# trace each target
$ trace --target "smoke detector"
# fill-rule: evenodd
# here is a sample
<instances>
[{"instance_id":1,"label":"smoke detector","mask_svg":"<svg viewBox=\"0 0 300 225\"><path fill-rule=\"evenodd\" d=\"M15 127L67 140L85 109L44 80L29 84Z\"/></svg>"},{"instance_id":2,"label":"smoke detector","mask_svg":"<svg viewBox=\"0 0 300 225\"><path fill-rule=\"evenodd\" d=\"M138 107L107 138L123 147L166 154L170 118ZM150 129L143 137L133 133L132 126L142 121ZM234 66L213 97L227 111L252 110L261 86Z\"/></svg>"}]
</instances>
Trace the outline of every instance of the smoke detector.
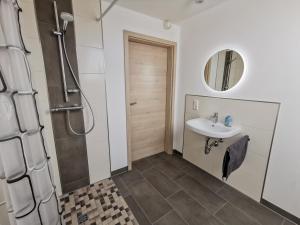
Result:
<instances>
[{"instance_id":1,"label":"smoke detector","mask_svg":"<svg viewBox=\"0 0 300 225\"><path fill-rule=\"evenodd\" d=\"M165 30L167 30L171 29L172 25L170 21L168 20L164 20L163 22L163 26Z\"/></svg>"}]
</instances>

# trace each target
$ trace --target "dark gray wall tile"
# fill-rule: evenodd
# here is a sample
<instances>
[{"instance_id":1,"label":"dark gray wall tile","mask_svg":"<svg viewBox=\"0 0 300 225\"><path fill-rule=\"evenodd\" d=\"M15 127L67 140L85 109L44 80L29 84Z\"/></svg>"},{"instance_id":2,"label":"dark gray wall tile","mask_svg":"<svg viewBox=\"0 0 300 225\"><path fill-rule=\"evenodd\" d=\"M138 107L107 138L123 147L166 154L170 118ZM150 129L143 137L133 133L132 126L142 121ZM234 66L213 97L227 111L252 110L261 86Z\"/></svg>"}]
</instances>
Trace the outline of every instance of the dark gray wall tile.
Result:
<instances>
[{"instance_id":1,"label":"dark gray wall tile","mask_svg":"<svg viewBox=\"0 0 300 225\"><path fill-rule=\"evenodd\" d=\"M58 159L61 160L66 160L69 158L72 163L74 164L78 163L76 161L72 161L73 158L78 156L87 158L87 156L86 152L82 151L82 149L85 144L85 138L83 137L76 137L72 136L74 137L70 137L58 139L56 141L56 148L58 153ZM81 160L79 161L85 161L83 160L85 159Z\"/></svg>"},{"instance_id":2,"label":"dark gray wall tile","mask_svg":"<svg viewBox=\"0 0 300 225\"><path fill-rule=\"evenodd\" d=\"M37 20L43 22L49 23L51 24L55 24L54 9L53 0L35 0L35 6L37 14ZM72 13L72 6L71 1L67 0L56 0L58 11L58 13L59 15L61 11Z\"/></svg>"},{"instance_id":3,"label":"dark gray wall tile","mask_svg":"<svg viewBox=\"0 0 300 225\"><path fill-rule=\"evenodd\" d=\"M143 173L143 175L159 192L166 198L175 193L180 189L178 185L171 180L165 175L156 169L150 169Z\"/></svg>"},{"instance_id":4,"label":"dark gray wall tile","mask_svg":"<svg viewBox=\"0 0 300 225\"><path fill-rule=\"evenodd\" d=\"M224 224L229 225L260 225L254 221L253 218L251 218L245 214L245 213L238 209L227 203L216 215L216 217L220 219Z\"/></svg>"},{"instance_id":5,"label":"dark gray wall tile","mask_svg":"<svg viewBox=\"0 0 300 225\"><path fill-rule=\"evenodd\" d=\"M35 6L37 14L37 20L42 22L46 22L54 25L55 23L54 11L53 1L49 0L35 0Z\"/></svg>"},{"instance_id":6,"label":"dark gray wall tile","mask_svg":"<svg viewBox=\"0 0 300 225\"><path fill-rule=\"evenodd\" d=\"M82 140L83 137L85 140L84 136L76 136L72 134L70 130L66 120L67 116L65 112L57 112L52 114L52 123L55 125L54 134L55 139L68 138L72 137L72 140L76 141L76 139L78 139ZM84 132L83 116L81 111L74 111L70 113L70 117L69 117L72 128L73 129L77 132ZM85 145L81 147L85 148Z\"/></svg>"},{"instance_id":7,"label":"dark gray wall tile","mask_svg":"<svg viewBox=\"0 0 300 225\"><path fill-rule=\"evenodd\" d=\"M209 211L212 213L214 213L222 207L225 203L225 201L213 192L204 186L199 183L191 177L187 175L186 175L175 181L179 184L179 185L183 187L183 189L195 199L203 206Z\"/></svg>"},{"instance_id":8,"label":"dark gray wall tile","mask_svg":"<svg viewBox=\"0 0 300 225\"><path fill-rule=\"evenodd\" d=\"M66 117L65 113L51 113L57 154L62 187L64 193L89 184L89 176L86 143L85 136L76 136L71 133L67 125ZM56 30L56 25L52 0L35 0L35 4L39 30L41 41L46 73L49 97L50 105L52 107L56 107L60 105L66 105L81 104L81 99L79 93L70 95L70 102L65 104L64 99L63 88L57 36L53 35L53 30ZM67 33L65 34L66 46L70 61L76 76L78 77L78 71L76 49L74 26L74 23L69 23ZM74 130L78 132L84 132L84 126L83 111L77 111L70 113L70 122ZM58 12L59 16L61 11L72 13L72 7L71 0L57 0ZM67 84L69 88L74 88L75 84L72 77L65 60L64 61ZM60 25L62 25L62 21L60 19Z\"/></svg>"},{"instance_id":9,"label":"dark gray wall tile","mask_svg":"<svg viewBox=\"0 0 300 225\"><path fill-rule=\"evenodd\" d=\"M135 185L130 186L132 195L137 202L141 207L146 214L150 221L151 222L153 223L171 210L171 208L167 202L161 195L158 191L153 188L149 183L145 181L141 181L141 182L135 184Z\"/></svg>"},{"instance_id":10,"label":"dark gray wall tile","mask_svg":"<svg viewBox=\"0 0 300 225\"><path fill-rule=\"evenodd\" d=\"M58 161L62 186L64 193L68 189L65 187L70 185L69 184L85 178L88 182L84 184L88 186L89 182L87 156L86 152L82 151L85 145L85 139L82 137L78 138L67 138L56 140L55 145L56 143L56 149L58 153Z\"/></svg>"},{"instance_id":11,"label":"dark gray wall tile","mask_svg":"<svg viewBox=\"0 0 300 225\"><path fill-rule=\"evenodd\" d=\"M75 181L71 183L66 184L63 188L64 188L64 192L67 193L69 193L70 192L78 189L88 185L89 183L89 178L82 178L84 179L80 179Z\"/></svg>"},{"instance_id":12,"label":"dark gray wall tile","mask_svg":"<svg viewBox=\"0 0 300 225\"><path fill-rule=\"evenodd\" d=\"M63 88L59 86L48 86L48 91L50 103L50 108L56 107L60 104L58 103L62 103L64 100L63 92ZM55 114L50 115L52 116L51 119L52 117L52 122L54 123L53 119L53 115Z\"/></svg>"},{"instance_id":13,"label":"dark gray wall tile","mask_svg":"<svg viewBox=\"0 0 300 225\"><path fill-rule=\"evenodd\" d=\"M45 23L38 21L38 24L39 32L41 40L43 55L44 62L48 87L62 87L62 81L60 63L59 55L59 51L57 37L53 34L53 30L55 30L55 26L51 24ZM49 93L50 100L51 102L51 93Z\"/></svg>"},{"instance_id":14,"label":"dark gray wall tile","mask_svg":"<svg viewBox=\"0 0 300 225\"><path fill-rule=\"evenodd\" d=\"M174 211L172 211L170 212L164 216L155 223L153 224L156 225L186 225L188 224L184 222L182 218L180 218L180 216Z\"/></svg>"},{"instance_id":15,"label":"dark gray wall tile","mask_svg":"<svg viewBox=\"0 0 300 225\"><path fill-rule=\"evenodd\" d=\"M77 56L76 47L76 43L75 36L73 35L75 32L74 24L73 23L69 23L67 30L64 37L65 40L66 50L68 54L70 62L75 73L74 74L77 79L78 77L78 70L77 59L76 54ZM69 88L75 88L76 86L70 70L68 66L66 66L66 80ZM67 62L65 58L64 63L65 61L65 65L67 65Z\"/></svg>"},{"instance_id":16,"label":"dark gray wall tile","mask_svg":"<svg viewBox=\"0 0 300 225\"><path fill-rule=\"evenodd\" d=\"M179 191L179 192L175 194L169 198L169 201L172 207L178 212L181 217L185 219L190 225L221 225L221 223L215 218L203 207L196 201L189 196L188 194L183 191Z\"/></svg>"}]
</instances>

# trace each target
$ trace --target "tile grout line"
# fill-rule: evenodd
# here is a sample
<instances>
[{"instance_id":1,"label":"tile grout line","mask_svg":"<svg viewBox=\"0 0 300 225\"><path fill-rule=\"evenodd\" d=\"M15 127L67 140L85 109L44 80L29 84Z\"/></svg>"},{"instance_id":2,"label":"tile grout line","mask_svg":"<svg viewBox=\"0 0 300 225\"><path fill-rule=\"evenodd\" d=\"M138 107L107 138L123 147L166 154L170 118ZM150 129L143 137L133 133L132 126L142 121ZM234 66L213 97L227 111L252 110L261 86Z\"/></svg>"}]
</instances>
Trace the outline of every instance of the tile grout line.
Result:
<instances>
[{"instance_id":1,"label":"tile grout line","mask_svg":"<svg viewBox=\"0 0 300 225\"><path fill-rule=\"evenodd\" d=\"M142 171L137 168L137 169L142 175L146 172L151 170L152 169L156 169L152 166L154 165L151 165L150 168L148 168Z\"/></svg>"},{"instance_id":2,"label":"tile grout line","mask_svg":"<svg viewBox=\"0 0 300 225\"><path fill-rule=\"evenodd\" d=\"M138 172L140 172L143 176L143 173L150 170L151 169L157 169L153 167L155 166L153 165L156 165L160 163L161 162L156 163L156 164L149 162L152 161L148 158L146 158L149 163L151 164L150 168L148 168L144 170L143 171L139 169L136 167ZM161 157L156 157L159 158ZM161 159L164 160L166 159ZM158 154L160 154L159 152ZM134 165L134 162L133 163Z\"/></svg>"},{"instance_id":3,"label":"tile grout line","mask_svg":"<svg viewBox=\"0 0 300 225\"><path fill-rule=\"evenodd\" d=\"M239 211L249 218L251 219L259 225L264 225L259 221L257 220L242 209L237 206L236 207L233 203L229 202L228 201L229 206L230 204L231 206Z\"/></svg>"},{"instance_id":4,"label":"tile grout line","mask_svg":"<svg viewBox=\"0 0 300 225\"><path fill-rule=\"evenodd\" d=\"M185 190L183 186L176 182L176 184L178 184L186 194L190 197L195 201L202 207L211 215L214 216L214 213L211 213L210 210L207 209L203 204L193 197L190 193ZM226 202L224 204L221 208L225 206L227 202L227 201L222 198L220 198ZM204 187L203 185L196 181L196 182ZM187 176L189 176L188 174ZM214 193L213 191L212 193Z\"/></svg>"},{"instance_id":5,"label":"tile grout line","mask_svg":"<svg viewBox=\"0 0 300 225\"><path fill-rule=\"evenodd\" d=\"M216 194L220 197L222 196L219 195L222 190L225 190L227 184L225 183L224 182L222 186L219 190L215 191L215 195ZM225 200L225 199L224 198L224 200Z\"/></svg>"},{"instance_id":6,"label":"tile grout line","mask_svg":"<svg viewBox=\"0 0 300 225\"><path fill-rule=\"evenodd\" d=\"M176 179L179 179L184 176L187 175L186 172L180 169L176 168L177 169L182 172L183 172L183 175L179 177L172 178L165 173L164 171L160 171L159 169L159 173L160 172L167 177L172 181L176 183L177 185Z\"/></svg>"},{"instance_id":7,"label":"tile grout line","mask_svg":"<svg viewBox=\"0 0 300 225\"><path fill-rule=\"evenodd\" d=\"M138 202L134 196L130 194L129 196L133 198L134 202L136 203L138 207L146 218L149 223L152 224L152 223L148 215L147 214Z\"/></svg>"},{"instance_id":8,"label":"tile grout line","mask_svg":"<svg viewBox=\"0 0 300 225\"><path fill-rule=\"evenodd\" d=\"M272 209L266 206L259 202L259 205L268 210L272 212L282 218L283 222L285 220L287 220L289 219L285 217L280 214ZM248 197L247 195L246 197Z\"/></svg>"},{"instance_id":9,"label":"tile grout line","mask_svg":"<svg viewBox=\"0 0 300 225\"><path fill-rule=\"evenodd\" d=\"M206 210L209 215L215 218L220 222L221 220L219 218L215 217L215 215L213 214L197 200L190 194L187 192L185 190L183 186L176 182L176 184L180 186L182 189L181 191L183 191L192 199L197 203L204 209ZM221 208L222 208L227 204L226 200L224 204ZM223 220L222 223L223 224L224 224ZM179 192L178 190L177 194ZM175 192L174 196L176 194Z\"/></svg>"},{"instance_id":10,"label":"tile grout line","mask_svg":"<svg viewBox=\"0 0 300 225\"><path fill-rule=\"evenodd\" d=\"M224 222L212 214L201 204L188 193L183 189L180 190L175 193L171 195L166 199L170 205L170 203L169 202L171 197L175 195L181 191L183 191L192 199L197 203L204 209L205 209L210 216L213 217L224 225L227 225ZM181 218L188 224L189 224L188 221L187 221L182 217L180 216L180 212L179 212L174 208L172 207L173 209L180 217Z\"/></svg>"},{"instance_id":11,"label":"tile grout line","mask_svg":"<svg viewBox=\"0 0 300 225\"><path fill-rule=\"evenodd\" d=\"M225 203L211 215L216 216L216 214L224 208L228 203L226 200Z\"/></svg>"},{"instance_id":12,"label":"tile grout line","mask_svg":"<svg viewBox=\"0 0 300 225\"><path fill-rule=\"evenodd\" d=\"M184 218L182 217L180 213L177 209L172 207L172 208L183 221L188 225L190 225L188 221ZM169 199L166 199L167 202L169 202L167 203L171 205L171 202L170 204ZM180 190L174 194L172 195L174 195L179 192L183 190Z\"/></svg>"},{"instance_id":13,"label":"tile grout line","mask_svg":"<svg viewBox=\"0 0 300 225\"><path fill-rule=\"evenodd\" d=\"M151 223L148 217L144 211L138 203L134 197L130 192L129 188L130 188L123 179L124 178L120 177L120 180L123 184L127 190L128 192L126 197L123 196L124 200L128 206L130 208L129 204L126 202L125 198L129 197L133 197L132 198L137 205L138 207L142 212L144 216L145 216L149 223ZM132 212L136 219L137 220L136 216L134 215L133 210ZM116 185L119 191L120 191L120 190L117 185ZM127 173L125 172L123 173L121 174L123 174Z\"/></svg>"},{"instance_id":14,"label":"tile grout line","mask_svg":"<svg viewBox=\"0 0 300 225\"><path fill-rule=\"evenodd\" d=\"M259 225L263 225L261 223L252 216L250 215L245 211L239 207L235 205L234 204L234 203L228 200L227 200L221 196L220 197L219 192L226 189L226 188L225 184L224 187L221 188L216 194L222 199L230 205L234 207L234 208L238 210L245 215L250 218L254 220L253 221L259 224ZM225 208L226 203L224 206ZM234 191L239 191L237 190L236 190ZM222 208L219 210L220 211ZM217 211L216 214L218 213ZM242 192L241 194L243 194ZM261 205L260 203L259 205Z\"/></svg>"},{"instance_id":15,"label":"tile grout line","mask_svg":"<svg viewBox=\"0 0 300 225\"><path fill-rule=\"evenodd\" d=\"M168 200L174 196L175 195L179 193L180 191L184 191L185 190L181 188L183 187L179 187L180 189L166 198L164 199Z\"/></svg>"},{"instance_id":16,"label":"tile grout line","mask_svg":"<svg viewBox=\"0 0 300 225\"><path fill-rule=\"evenodd\" d=\"M127 185L125 181L124 181L122 177L120 177L120 178L125 185L127 186L129 194L127 197L129 196L132 197L135 202L139 208L141 210L143 214L146 218L150 224L153 224L147 214L141 206L136 199L131 193L129 189L130 188L129 185ZM141 175L143 179L145 179L141 174L139 175Z\"/></svg>"},{"instance_id":17,"label":"tile grout line","mask_svg":"<svg viewBox=\"0 0 300 225\"><path fill-rule=\"evenodd\" d=\"M217 181L218 182L220 182L221 186L216 189L218 190L210 190L214 193L218 195L218 193L226 187L227 183L226 183L222 180L207 172L201 168L196 166L197 165L192 164L192 166L196 167L196 169L201 170L201 173L205 174L207 176L211 177ZM199 182L195 178L195 180L203 186L209 189L209 186L207 186ZM193 178L194 179L190 174L187 174L189 176ZM190 171L186 171L186 173L187 173ZM192 169L194 168L190 168L188 169Z\"/></svg>"},{"instance_id":18,"label":"tile grout line","mask_svg":"<svg viewBox=\"0 0 300 225\"><path fill-rule=\"evenodd\" d=\"M226 190L226 183L224 183L218 190L212 191L212 192L225 201L224 205L223 205L213 213L211 213L201 203L188 193L187 194L205 209L209 212L210 215L219 220L220 220L216 215L222 208L226 206L227 203L234 207L235 208L250 219L251 219L261 225L261 223L248 213L248 212L236 205L230 200L230 201L223 198L223 197L219 195L222 190ZM173 163L169 162L172 165L178 170L182 172L183 172L183 176L177 178L171 179L164 171L158 170L161 173L167 177L173 182L177 184L181 189L167 197L162 196L168 203L170 206L169 200L170 198L179 192L182 191L186 192L182 185L179 184L176 180L187 175L186 170L189 166L187 165L180 168L176 167ZM162 195L145 177L143 174L151 169L158 169L154 167L157 164L153 164L148 168L143 171L138 170L138 173L143 177L145 181L149 184L157 191ZM258 203L258 205L267 210L272 212L280 217L281 221L280 225L283 225L287 220L286 218L260 203ZM209 189L210 188L200 183L195 179L197 183ZM161 158L164 162L168 162L169 161L165 158ZM168 211L166 214L161 217L163 217L169 213ZM177 212L173 207L171 207L173 210ZM161 163L160 161L158 164ZM211 176L213 175L208 174ZM131 196L135 199L132 195ZM161 219L160 217L158 220Z\"/></svg>"},{"instance_id":19,"label":"tile grout line","mask_svg":"<svg viewBox=\"0 0 300 225\"><path fill-rule=\"evenodd\" d=\"M223 188L219 191L216 194L225 201L229 203L232 206L240 211L246 215L251 218L260 225L262 225L258 220L249 214L244 210L236 205L232 202L225 199L221 196L220 197L219 193L221 190L225 190L226 188L226 186L223 187L225 188ZM287 219L281 215L277 213L271 209L258 202L255 201L246 195L242 193L237 190L234 189L234 191L236 191L240 193L245 196L245 197L250 198L251 201L253 201L264 208L270 211L271 211L276 214L282 219L282 224ZM229 186L229 187L233 188L230 186ZM281 223L280 225L282 225Z\"/></svg>"},{"instance_id":20,"label":"tile grout line","mask_svg":"<svg viewBox=\"0 0 300 225\"><path fill-rule=\"evenodd\" d=\"M229 204L233 206L248 217L252 219L253 219L250 215L246 214L243 210L233 205L228 201L224 199L218 195L219 197L225 201L224 205L214 213L212 213L204 206L190 194L189 193L185 191L184 187L180 185L180 184L176 182L176 184L177 184L182 188L183 188L182 190L190 197L195 201L208 212L211 216L215 218L220 222L222 222L222 224L225 224L225 222L221 220L221 219L216 216L217 212L221 211L220 210L226 206L226 204ZM253 221L258 222L258 225L262 225L261 223L255 220ZM198 182L196 183L198 183L203 186L203 185ZM174 196L176 194L175 192Z\"/></svg>"},{"instance_id":21,"label":"tile grout line","mask_svg":"<svg viewBox=\"0 0 300 225\"><path fill-rule=\"evenodd\" d=\"M219 218L215 216L213 216L215 219L223 225L228 225L226 223Z\"/></svg>"},{"instance_id":22,"label":"tile grout line","mask_svg":"<svg viewBox=\"0 0 300 225\"><path fill-rule=\"evenodd\" d=\"M283 221L284 222L287 218L283 216L277 212L266 206L261 203L254 200L248 196L236 189L235 188L235 187L228 185L227 185L228 187L233 189L234 191L239 193L240 194L244 197L248 198L252 201L253 201L260 206L265 209L279 216ZM219 192L223 190L226 190L226 182L225 185L218 191L216 193L219 197L226 201L228 200L224 199L222 196L221 197ZM252 216L251 216L245 211L239 207L237 206L234 207L238 208L239 209L246 214L252 218ZM234 205L233 202L229 201L228 202L232 205L234 206ZM255 220L256 222L256 219Z\"/></svg>"},{"instance_id":23,"label":"tile grout line","mask_svg":"<svg viewBox=\"0 0 300 225\"><path fill-rule=\"evenodd\" d=\"M173 211L172 210L176 211L178 215L178 213L171 205L167 199L167 198L162 195L152 184L152 183L148 181L148 179L144 176L143 172L142 172L138 170L137 172L142 176L145 181L146 182L158 192L161 197L165 200L171 209L170 211L169 211L165 214L160 217L152 223L148 216L142 208L138 203L135 198L131 195L135 200L136 202L142 210L149 221L149 222L153 224L158 221L169 213ZM176 179L172 179L164 173L162 171L158 170L156 170L166 176L168 178L173 182L177 184L175 180ZM169 196L168 197L168 198L173 195L174 195L180 191L182 191L183 190L178 190L178 191ZM153 168L152 164L151 167L151 169L155 169L157 168ZM165 159L161 159L164 161L165 161ZM183 220L186 222L188 221ZM184 172L184 174L183 177L185 174ZM149 170L150 168L149 169L146 170ZM179 168L178 170L180 170ZM189 224L188 222L187 224Z\"/></svg>"},{"instance_id":24,"label":"tile grout line","mask_svg":"<svg viewBox=\"0 0 300 225\"><path fill-rule=\"evenodd\" d=\"M166 198L152 185L142 174L142 176L147 183L153 188L155 188L153 189L159 193L159 194L163 199L164 200L165 200L171 209L173 209L173 207L168 203L170 202L166 201ZM171 211L171 210L167 212L156 220L155 222L156 222ZM151 220L150 221L151 223Z\"/></svg>"},{"instance_id":25,"label":"tile grout line","mask_svg":"<svg viewBox=\"0 0 300 225\"><path fill-rule=\"evenodd\" d=\"M173 211L171 210L169 211L164 215L153 222L153 224L154 224L164 217L171 213Z\"/></svg>"}]
</instances>

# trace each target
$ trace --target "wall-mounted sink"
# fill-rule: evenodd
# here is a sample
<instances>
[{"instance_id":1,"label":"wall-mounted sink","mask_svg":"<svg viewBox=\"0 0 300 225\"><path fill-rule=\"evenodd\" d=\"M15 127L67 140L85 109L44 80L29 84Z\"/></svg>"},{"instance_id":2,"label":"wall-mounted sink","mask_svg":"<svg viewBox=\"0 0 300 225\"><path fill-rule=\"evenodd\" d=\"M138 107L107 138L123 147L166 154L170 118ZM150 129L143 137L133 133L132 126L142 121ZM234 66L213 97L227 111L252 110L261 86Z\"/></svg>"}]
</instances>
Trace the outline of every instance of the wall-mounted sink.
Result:
<instances>
[{"instance_id":1,"label":"wall-mounted sink","mask_svg":"<svg viewBox=\"0 0 300 225\"><path fill-rule=\"evenodd\" d=\"M207 119L203 118L197 118L190 120L186 121L186 124L188 128L197 133L208 137L215 138L223 139L224 138L229 138L239 134L241 132L241 128L239 127L228 127L224 126L224 124L217 122L219 123L214 123L211 121Z\"/></svg>"}]
</instances>

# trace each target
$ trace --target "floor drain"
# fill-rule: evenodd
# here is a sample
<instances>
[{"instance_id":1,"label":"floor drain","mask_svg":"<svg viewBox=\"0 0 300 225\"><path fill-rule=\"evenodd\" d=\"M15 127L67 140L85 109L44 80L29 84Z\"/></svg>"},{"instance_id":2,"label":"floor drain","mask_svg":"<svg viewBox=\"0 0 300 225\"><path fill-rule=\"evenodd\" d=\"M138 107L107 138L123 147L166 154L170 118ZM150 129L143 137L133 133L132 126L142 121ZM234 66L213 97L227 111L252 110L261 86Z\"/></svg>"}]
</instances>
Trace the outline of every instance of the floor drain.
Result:
<instances>
[{"instance_id":1,"label":"floor drain","mask_svg":"<svg viewBox=\"0 0 300 225\"><path fill-rule=\"evenodd\" d=\"M87 214L80 214L82 215L78 215L77 220L78 218L78 223L81 224L87 221L88 219L88 218Z\"/></svg>"}]
</instances>

